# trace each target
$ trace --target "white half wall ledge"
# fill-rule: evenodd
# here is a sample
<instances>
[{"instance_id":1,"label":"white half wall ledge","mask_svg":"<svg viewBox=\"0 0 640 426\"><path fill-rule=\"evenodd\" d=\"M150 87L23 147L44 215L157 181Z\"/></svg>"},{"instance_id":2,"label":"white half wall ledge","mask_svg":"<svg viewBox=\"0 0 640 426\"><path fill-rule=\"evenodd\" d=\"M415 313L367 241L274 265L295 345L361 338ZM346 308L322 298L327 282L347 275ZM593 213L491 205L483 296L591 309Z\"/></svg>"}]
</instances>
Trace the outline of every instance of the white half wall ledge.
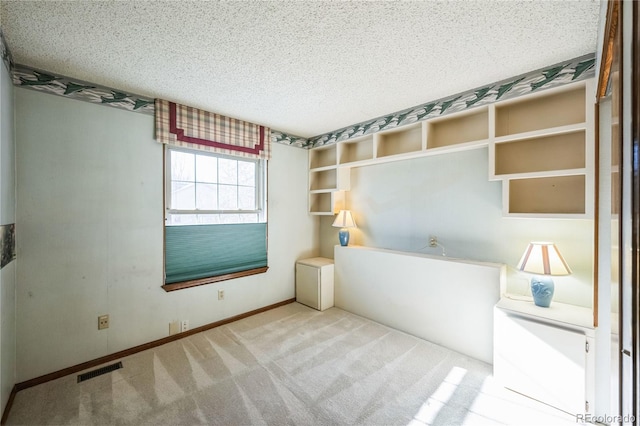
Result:
<instances>
[{"instance_id":1,"label":"white half wall ledge","mask_svg":"<svg viewBox=\"0 0 640 426\"><path fill-rule=\"evenodd\" d=\"M506 283L506 268L504 264L473 261L406 252L356 246L334 246L335 277L335 305L340 308L461 353L489 364L493 363L493 308L504 292Z\"/></svg>"}]
</instances>

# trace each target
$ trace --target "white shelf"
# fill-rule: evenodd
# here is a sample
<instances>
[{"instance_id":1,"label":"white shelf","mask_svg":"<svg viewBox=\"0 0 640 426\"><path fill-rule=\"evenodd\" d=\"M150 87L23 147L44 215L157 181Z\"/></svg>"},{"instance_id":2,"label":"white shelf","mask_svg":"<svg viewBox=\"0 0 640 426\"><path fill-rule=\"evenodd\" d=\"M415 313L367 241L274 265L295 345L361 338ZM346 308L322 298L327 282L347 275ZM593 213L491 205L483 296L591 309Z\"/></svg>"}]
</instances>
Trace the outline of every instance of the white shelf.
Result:
<instances>
[{"instance_id":1,"label":"white shelf","mask_svg":"<svg viewBox=\"0 0 640 426\"><path fill-rule=\"evenodd\" d=\"M355 163L368 160L372 160L374 157L373 135L368 135L366 136L360 137L337 143L337 164L340 165L351 163Z\"/></svg>"},{"instance_id":2,"label":"white shelf","mask_svg":"<svg viewBox=\"0 0 640 426\"><path fill-rule=\"evenodd\" d=\"M405 155L415 153L420 153L425 147L424 141L425 137L423 130L422 122L411 125L402 127L387 131L383 131L375 134L375 158L379 159L381 158Z\"/></svg>"},{"instance_id":3,"label":"white shelf","mask_svg":"<svg viewBox=\"0 0 640 426\"><path fill-rule=\"evenodd\" d=\"M470 142L482 140L489 138L489 114L488 107L481 107L439 118L432 119L427 122L427 149L433 149L454 146Z\"/></svg>"},{"instance_id":4,"label":"white shelf","mask_svg":"<svg viewBox=\"0 0 640 426\"><path fill-rule=\"evenodd\" d=\"M593 103L587 101L593 90L593 81L586 81L565 86L561 88L500 103L495 105L495 137L489 146L489 179L503 181L503 215L511 217L550 218L589 218L593 216L594 148L594 116Z\"/></svg>"},{"instance_id":5,"label":"white shelf","mask_svg":"<svg viewBox=\"0 0 640 426\"><path fill-rule=\"evenodd\" d=\"M580 168L578 169L554 170L538 172L516 173L512 174L494 175L490 176L490 180L501 180L526 179L530 179L534 178L567 176L578 175L584 175L588 172L586 168Z\"/></svg>"},{"instance_id":6,"label":"white shelf","mask_svg":"<svg viewBox=\"0 0 640 426\"><path fill-rule=\"evenodd\" d=\"M340 209L344 209L345 193L344 191L337 191L330 190L326 191L317 191L309 194L309 213L313 215L333 215L338 213Z\"/></svg>"},{"instance_id":7,"label":"white shelf","mask_svg":"<svg viewBox=\"0 0 640 426\"><path fill-rule=\"evenodd\" d=\"M584 131L588 124L582 121L581 123L566 125L565 126L553 127L510 135L496 137L493 139L496 144L506 142L512 142L524 139L529 139L562 134L571 133L579 131Z\"/></svg>"},{"instance_id":8,"label":"white shelf","mask_svg":"<svg viewBox=\"0 0 640 426\"><path fill-rule=\"evenodd\" d=\"M328 166L335 166L336 162L336 145L330 145L328 146L320 147L309 151L309 169L321 169Z\"/></svg>"},{"instance_id":9,"label":"white shelf","mask_svg":"<svg viewBox=\"0 0 640 426\"><path fill-rule=\"evenodd\" d=\"M310 173L317 172L325 171L329 170L333 170L337 168L337 166L335 165L330 165L332 166L327 166L314 168L310 169L309 170Z\"/></svg>"},{"instance_id":10,"label":"white shelf","mask_svg":"<svg viewBox=\"0 0 640 426\"><path fill-rule=\"evenodd\" d=\"M564 126L586 122L586 96L584 83L563 86L561 89L541 92L539 96L525 96L501 103L496 104L495 111L495 136L499 137Z\"/></svg>"},{"instance_id":11,"label":"white shelf","mask_svg":"<svg viewBox=\"0 0 640 426\"><path fill-rule=\"evenodd\" d=\"M310 150L309 159L310 197L325 192L349 190L349 178L350 168L480 148L489 146L489 180L503 181L503 215L511 217L552 218L589 218L593 216L594 154L594 106L590 100L594 87L593 80L587 80L501 102L347 140ZM310 212L314 214L331 214L340 199L333 199L320 202L310 199ZM322 204L323 208L312 210L311 206Z\"/></svg>"},{"instance_id":12,"label":"white shelf","mask_svg":"<svg viewBox=\"0 0 640 426\"><path fill-rule=\"evenodd\" d=\"M585 174L573 175L542 177L530 177L519 179L511 179L503 181L503 211L505 215L520 214L543 214L547 216L562 217L566 218L566 215L575 215L575 217L582 217L586 216L587 184Z\"/></svg>"},{"instance_id":13,"label":"white shelf","mask_svg":"<svg viewBox=\"0 0 640 426\"><path fill-rule=\"evenodd\" d=\"M591 308L589 308L552 301L550 307L546 308L540 307L534 304L533 301L527 301L509 298L509 295L504 295L496 305L496 307L514 314L528 317L536 318L562 326L578 327L587 330L593 330L593 313Z\"/></svg>"}]
</instances>

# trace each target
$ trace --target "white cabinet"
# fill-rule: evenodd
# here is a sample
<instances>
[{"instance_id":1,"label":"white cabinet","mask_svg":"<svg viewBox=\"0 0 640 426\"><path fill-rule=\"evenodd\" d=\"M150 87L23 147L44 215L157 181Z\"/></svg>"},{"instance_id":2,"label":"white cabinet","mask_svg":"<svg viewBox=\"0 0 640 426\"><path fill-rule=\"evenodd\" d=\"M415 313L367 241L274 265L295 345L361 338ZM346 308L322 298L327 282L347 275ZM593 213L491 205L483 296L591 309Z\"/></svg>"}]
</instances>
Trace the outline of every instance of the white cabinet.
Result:
<instances>
[{"instance_id":1,"label":"white cabinet","mask_svg":"<svg viewBox=\"0 0 640 426\"><path fill-rule=\"evenodd\" d=\"M321 311L334 306L334 262L330 259L318 257L300 260L296 264L296 301Z\"/></svg>"},{"instance_id":2,"label":"white cabinet","mask_svg":"<svg viewBox=\"0 0 640 426\"><path fill-rule=\"evenodd\" d=\"M594 376L594 330L591 324L591 309L584 308L553 302L550 308L537 307L531 302L503 298L494 309L494 378L505 387L575 415L594 412L593 402L594 398L593 380Z\"/></svg>"}]
</instances>

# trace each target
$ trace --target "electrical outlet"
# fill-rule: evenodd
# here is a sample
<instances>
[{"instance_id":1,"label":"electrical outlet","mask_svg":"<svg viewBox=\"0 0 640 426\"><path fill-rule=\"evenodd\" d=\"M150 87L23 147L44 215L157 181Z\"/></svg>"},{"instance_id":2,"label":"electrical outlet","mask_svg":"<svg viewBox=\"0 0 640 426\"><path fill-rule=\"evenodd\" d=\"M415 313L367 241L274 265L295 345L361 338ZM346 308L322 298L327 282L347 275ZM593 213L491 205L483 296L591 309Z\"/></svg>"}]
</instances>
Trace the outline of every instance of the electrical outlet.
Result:
<instances>
[{"instance_id":1,"label":"electrical outlet","mask_svg":"<svg viewBox=\"0 0 640 426\"><path fill-rule=\"evenodd\" d=\"M100 330L109 328L109 315L103 315L98 317L98 329Z\"/></svg>"},{"instance_id":2,"label":"electrical outlet","mask_svg":"<svg viewBox=\"0 0 640 426\"><path fill-rule=\"evenodd\" d=\"M434 236L430 236L429 241L429 246L432 247L437 247L438 243L437 241L437 237Z\"/></svg>"},{"instance_id":3,"label":"electrical outlet","mask_svg":"<svg viewBox=\"0 0 640 426\"><path fill-rule=\"evenodd\" d=\"M224 300L224 290L220 289L219 291L218 289L218 300Z\"/></svg>"},{"instance_id":4,"label":"electrical outlet","mask_svg":"<svg viewBox=\"0 0 640 426\"><path fill-rule=\"evenodd\" d=\"M189 328L189 321L187 320L182 320L180 324L180 332L184 332L188 330Z\"/></svg>"}]
</instances>

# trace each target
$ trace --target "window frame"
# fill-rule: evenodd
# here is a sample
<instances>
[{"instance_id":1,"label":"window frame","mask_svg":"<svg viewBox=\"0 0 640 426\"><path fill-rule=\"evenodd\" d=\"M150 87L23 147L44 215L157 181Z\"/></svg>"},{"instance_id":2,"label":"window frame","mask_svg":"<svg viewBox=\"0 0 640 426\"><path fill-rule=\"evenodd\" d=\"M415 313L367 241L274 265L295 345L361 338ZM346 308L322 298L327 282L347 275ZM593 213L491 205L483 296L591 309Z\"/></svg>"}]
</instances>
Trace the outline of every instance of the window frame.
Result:
<instances>
[{"instance_id":1,"label":"window frame","mask_svg":"<svg viewBox=\"0 0 640 426\"><path fill-rule=\"evenodd\" d=\"M187 281L166 284L165 279L166 234L165 230L167 226L181 226L179 225L169 225L169 215L176 214L241 214L252 213L257 214L258 219L256 223L267 223L267 212L268 208L267 191L268 161L264 159L258 159L221 154L202 150L165 145L163 152L163 208L164 212L163 235L163 283L162 288L167 292L189 288L202 285L211 284L227 280L264 273L268 271L268 266L221 275ZM183 152L198 155L206 155L218 158L224 158L239 161L250 161L256 163L256 210L182 210L170 208L172 183L171 168L171 155L172 151ZM268 239L267 241L267 254L268 252Z\"/></svg>"},{"instance_id":2,"label":"window frame","mask_svg":"<svg viewBox=\"0 0 640 426\"><path fill-rule=\"evenodd\" d=\"M194 215L217 214L223 215L228 214L257 214L257 223L267 223L267 199L266 195L267 181L267 160L227 155L212 152L167 145L166 144L164 152L164 210L165 226L181 226L179 225L167 225L169 220L169 215ZM172 195L171 152L182 152L192 154L239 161L253 162L256 166L256 209L252 210L225 210L217 209L213 210L201 209L188 210L171 208Z\"/></svg>"}]
</instances>

